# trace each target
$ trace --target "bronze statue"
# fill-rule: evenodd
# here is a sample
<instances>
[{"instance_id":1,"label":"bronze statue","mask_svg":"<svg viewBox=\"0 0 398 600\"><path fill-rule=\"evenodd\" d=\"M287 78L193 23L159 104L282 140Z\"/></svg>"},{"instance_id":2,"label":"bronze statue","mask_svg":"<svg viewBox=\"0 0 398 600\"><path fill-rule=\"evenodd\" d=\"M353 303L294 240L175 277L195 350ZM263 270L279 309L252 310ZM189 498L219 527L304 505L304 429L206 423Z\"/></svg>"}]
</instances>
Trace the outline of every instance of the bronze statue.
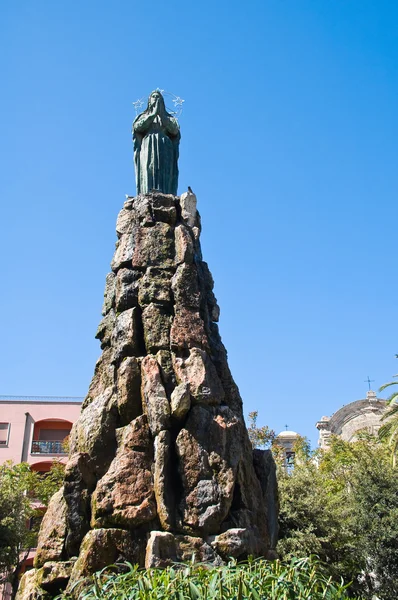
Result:
<instances>
[{"instance_id":1,"label":"bronze statue","mask_svg":"<svg viewBox=\"0 0 398 600\"><path fill-rule=\"evenodd\" d=\"M133 123L134 154L137 194L144 194L156 190L169 194L177 195L178 179L178 164L180 133L178 120L166 111L164 99L160 91L154 91L149 95L147 109L137 116Z\"/></svg>"}]
</instances>

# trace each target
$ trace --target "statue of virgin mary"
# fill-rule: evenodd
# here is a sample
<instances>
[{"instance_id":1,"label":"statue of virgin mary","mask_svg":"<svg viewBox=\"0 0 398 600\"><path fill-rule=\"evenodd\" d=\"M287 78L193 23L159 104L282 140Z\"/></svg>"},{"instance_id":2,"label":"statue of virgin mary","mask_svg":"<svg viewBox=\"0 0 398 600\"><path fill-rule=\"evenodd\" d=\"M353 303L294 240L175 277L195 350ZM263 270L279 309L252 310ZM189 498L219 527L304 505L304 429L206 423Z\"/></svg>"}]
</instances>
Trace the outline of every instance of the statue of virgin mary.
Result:
<instances>
[{"instance_id":1,"label":"statue of virgin mary","mask_svg":"<svg viewBox=\"0 0 398 600\"><path fill-rule=\"evenodd\" d=\"M150 94L146 110L137 116L133 123L134 156L136 177L137 194L144 194L156 190L168 194L177 195L178 179L178 164L180 133L178 121L166 111L164 99L160 91L155 91Z\"/></svg>"}]
</instances>

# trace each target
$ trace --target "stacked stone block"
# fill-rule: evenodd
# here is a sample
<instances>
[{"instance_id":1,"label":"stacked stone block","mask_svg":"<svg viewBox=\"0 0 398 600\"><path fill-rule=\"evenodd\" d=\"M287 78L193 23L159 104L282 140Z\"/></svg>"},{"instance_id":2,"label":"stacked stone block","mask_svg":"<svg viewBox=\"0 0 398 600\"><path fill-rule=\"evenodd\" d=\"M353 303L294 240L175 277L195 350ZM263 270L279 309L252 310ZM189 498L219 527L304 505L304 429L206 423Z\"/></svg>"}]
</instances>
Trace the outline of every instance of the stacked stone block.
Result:
<instances>
[{"instance_id":1,"label":"stacked stone block","mask_svg":"<svg viewBox=\"0 0 398 600\"><path fill-rule=\"evenodd\" d=\"M147 567L164 566L175 561L197 560L220 564L231 556L240 559L250 555L273 556L276 502L275 473L271 456L257 451L255 462L244 422L240 395L231 375L217 325L219 310L213 291L213 280L207 265L202 259L199 239L201 227L194 194L186 193L179 197L157 193L127 199L118 217L116 250L106 280L102 319L96 334L102 349L81 413L71 432L69 460L66 469L64 486L52 499L41 528L35 566L22 583L18 599L51 598L62 586L77 597L81 584L75 585L93 572L117 561L131 561Z\"/></svg>"}]
</instances>

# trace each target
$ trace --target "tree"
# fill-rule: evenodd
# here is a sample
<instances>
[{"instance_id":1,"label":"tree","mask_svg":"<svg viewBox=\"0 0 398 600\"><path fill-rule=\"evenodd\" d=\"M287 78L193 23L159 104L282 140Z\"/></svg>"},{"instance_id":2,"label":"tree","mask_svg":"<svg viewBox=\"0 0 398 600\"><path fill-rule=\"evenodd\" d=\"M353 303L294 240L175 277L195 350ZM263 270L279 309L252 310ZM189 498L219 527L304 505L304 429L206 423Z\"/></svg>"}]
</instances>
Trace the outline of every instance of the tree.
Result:
<instances>
[{"instance_id":1,"label":"tree","mask_svg":"<svg viewBox=\"0 0 398 600\"><path fill-rule=\"evenodd\" d=\"M363 431L355 442L347 442L336 436L332 437L329 449L312 451L306 439L299 437L294 447L295 457L294 469L287 473L278 446L272 446L277 465L280 511L279 517L280 537L277 549L282 560L315 554L328 565L330 575L336 580L354 581L349 592L370 600L374 597L384 600L395 598L398 587L398 479L390 459L389 444L377 437Z\"/></svg>"},{"instance_id":2,"label":"tree","mask_svg":"<svg viewBox=\"0 0 398 600\"><path fill-rule=\"evenodd\" d=\"M27 521L32 515L31 502L26 492L31 489L34 476L27 464L13 465L6 463L0 466L0 570L2 583L11 579L11 575L19 563L22 549L33 547L33 537L27 526Z\"/></svg>"},{"instance_id":3,"label":"tree","mask_svg":"<svg viewBox=\"0 0 398 600\"><path fill-rule=\"evenodd\" d=\"M347 442L336 436L331 441L330 447L327 452L318 451L300 455L291 474L279 473L280 512L280 526L281 538L278 549L282 557L316 554L329 565L331 576L353 581L352 591L370 599L375 595L382 600L391 600L398 585L398 481L390 462L388 448L377 437L363 433L356 442Z\"/></svg>"},{"instance_id":4,"label":"tree","mask_svg":"<svg viewBox=\"0 0 398 600\"><path fill-rule=\"evenodd\" d=\"M294 447L295 457L295 465L293 470L288 472L284 469L278 469L278 484L280 503L280 540L278 544L278 551L282 558L286 559L298 556L316 555L329 566L330 574L337 580L344 576L350 582L355 571L360 572L361 566L357 564L354 548L355 535L353 531L351 506L348 501L349 491L342 478L324 472L322 468L322 451L311 452L307 441L299 439Z\"/></svg>"},{"instance_id":5,"label":"tree","mask_svg":"<svg viewBox=\"0 0 398 600\"><path fill-rule=\"evenodd\" d=\"M396 457L398 449L398 390L395 389L391 395L386 399L389 408L382 417L382 420L387 422L383 424L379 430L378 434L381 440L387 440L391 450L392 463L394 468L396 465ZM382 385L378 391L382 391L392 386L398 385L398 381L392 381ZM392 377L398 378L398 373ZM397 354L395 358L398 358Z\"/></svg>"},{"instance_id":6,"label":"tree","mask_svg":"<svg viewBox=\"0 0 398 600\"><path fill-rule=\"evenodd\" d=\"M43 514L43 510L50 498L61 486L64 468L62 464L55 461L50 471L43 475L31 470L27 463L23 463L14 465L9 461L0 466L0 583L10 582L16 592L20 569L30 550L36 546L39 523ZM32 499L39 500L39 507L37 502L33 503Z\"/></svg>"},{"instance_id":7,"label":"tree","mask_svg":"<svg viewBox=\"0 0 398 600\"><path fill-rule=\"evenodd\" d=\"M269 448L274 441L276 436L274 431L267 426L258 427L257 422L258 415L258 411L254 411L249 413L249 425L248 430L249 438L252 444L253 448Z\"/></svg>"},{"instance_id":8,"label":"tree","mask_svg":"<svg viewBox=\"0 0 398 600\"><path fill-rule=\"evenodd\" d=\"M366 565L363 571L364 577L362 589L367 589L368 598L376 596L382 600L390 600L396 597L398 586L398 482L395 471L389 459L389 452L385 445L374 438L364 443L355 445L358 450L357 461L353 468L353 506L355 513L355 528L357 535L357 551L361 552Z\"/></svg>"}]
</instances>

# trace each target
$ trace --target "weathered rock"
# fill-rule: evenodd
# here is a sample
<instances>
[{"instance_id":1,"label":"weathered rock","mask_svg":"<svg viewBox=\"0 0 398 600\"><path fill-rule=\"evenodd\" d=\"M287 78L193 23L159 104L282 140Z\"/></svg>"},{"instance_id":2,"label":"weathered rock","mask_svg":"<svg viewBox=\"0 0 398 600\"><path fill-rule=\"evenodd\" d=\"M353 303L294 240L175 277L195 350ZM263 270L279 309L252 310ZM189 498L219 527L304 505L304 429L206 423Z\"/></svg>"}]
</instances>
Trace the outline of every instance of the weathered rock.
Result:
<instances>
[{"instance_id":1,"label":"weathered rock","mask_svg":"<svg viewBox=\"0 0 398 600\"><path fill-rule=\"evenodd\" d=\"M115 322L115 314L113 310L110 310L106 315L101 321L97 329L96 333L95 338L100 340L101 344L101 348L103 349L110 345L113 329Z\"/></svg>"},{"instance_id":2,"label":"weathered rock","mask_svg":"<svg viewBox=\"0 0 398 600\"><path fill-rule=\"evenodd\" d=\"M170 406L161 378L160 369L155 357L148 355L143 359L141 367L142 381L142 389L141 393L142 397L144 410L148 417L148 422L152 435L157 435L161 430L168 429L170 424Z\"/></svg>"},{"instance_id":3,"label":"weathered rock","mask_svg":"<svg viewBox=\"0 0 398 600\"><path fill-rule=\"evenodd\" d=\"M174 367L178 382L189 383L193 403L215 405L220 404L224 398L224 391L216 370L206 352L197 348L191 348L189 357L186 359L174 357Z\"/></svg>"},{"instance_id":4,"label":"weathered rock","mask_svg":"<svg viewBox=\"0 0 398 600\"><path fill-rule=\"evenodd\" d=\"M161 194L153 194L151 200L152 212L155 220L158 221L168 223L174 225L176 221L177 213L175 205L175 197L171 195Z\"/></svg>"},{"instance_id":5,"label":"weathered rock","mask_svg":"<svg viewBox=\"0 0 398 600\"><path fill-rule=\"evenodd\" d=\"M81 412L80 416L72 428L70 436L70 454L86 453L90 456L92 465L96 473L100 476L105 472L107 467L110 463L114 454L116 447L115 431L117 423L118 414L117 405L117 397L112 388L107 388L104 393L99 396Z\"/></svg>"},{"instance_id":6,"label":"weathered rock","mask_svg":"<svg viewBox=\"0 0 398 600\"><path fill-rule=\"evenodd\" d=\"M131 266L131 262L135 251L136 237L136 233L137 227L132 226L130 231L123 234L116 244L116 248L114 256L111 263L111 267L114 272L116 272L122 267L127 266Z\"/></svg>"},{"instance_id":7,"label":"weathered rock","mask_svg":"<svg viewBox=\"0 0 398 600\"><path fill-rule=\"evenodd\" d=\"M178 435L176 442L176 448L179 459L179 469L183 490L183 496L179 507L181 518L180 526L183 531L190 532L195 532L202 536L219 532L221 524L227 516L232 504L235 480L241 453L239 444L241 436L240 430L244 426L227 407L214 409L201 406L194 406L190 412L185 425Z\"/></svg>"},{"instance_id":8,"label":"weathered rock","mask_svg":"<svg viewBox=\"0 0 398 600\"><path fill-rule=\"evenodd\" d=\"M243 529L247 529L250 534L251 538L256 538L257 550L249 553L260 555L267 555L267 550L270 546L267 522L267 513L259 481L254 468L252 456L252 447L246 430L244 426L238 428L232 443L232 450L237 457L240 453L238 466L235 477L235 483L233 493L233 501L228 516L222 524L222 530L239 528Z\"/></svg>"},{"instance_id":9,"label":"weathered rock","mask_svg":"<svg viewBox=\"0 0 398 600\"><path fill-rule=\"evenodd\" d=\"M134 213L134 218L136 223L143 227L148 227L152 226L155 222L152 207L152 197L139 195L134 199L133 207Z\"/></svg>"},{"instance_id":10,"label":"weathered rock","mask_svg":"<svg viewBox=\"0 0 398 600\"><path fill-rule=\"evenodd\" d=\"M173 564L176 560L177 555L176 550L176 545L174 536L170 533L161 531L151 531L147 544L145 560L145 569L154 568L164 568Z\"/></svg>"},{"instance_id":11,"label":"weathered rock","mask_svg":"<svg viewBox=\"0 0 398 600\"><path fill-rule=\"evenodd\" d=\"M106 529L95 529L88 532L83 541L78 559L74 565L66 592L74 594L71 596L77 599L80 592L84 586L84 579L107 566L120 562L129 561L133 563L137 563L143 566L143 551L139 541L133 539L128 531L112 528Z\"/></svg>"},{"instance_id":12,"label":"weathered rock","mask_svg":"<svg viewBox=\"0 0 398 600\"><path fill-rule=\"evenodd\" d=\"M117 402L120 418L121 425L126 425L142 413L141 390L141 365L137 358L133 357L126 357L121 363L117 373Z\"/></svg>"},{"instance_id":13,"label":"weathered rock","mask_svg":"<svg viewBox=\"0 0 398 600\"><path fill-rule=\"evenodd\" d=\"M35 567L41 567L46 561L62 560L64 553L64 549L66 533L66 504L63 495L64 491L62 487L51 499L46 512L43 518L38 539L37 550L34 561Z\"/></svg>"},{"instance_id":14,"label":"weathered rock","mask_svg":"<svg viewBox=\"0 0 398 600\"><path fill-rule=\"evenodd\" d=\"M134 212L131 210L132 206L128 205L122 208L118 215L116 225L116 232L119 237L127 233L131 232L132 228L132 225L134 221Z\"/></svg>"},{"instance_id":15,"label":"weathered rock","mask_svg":"<svg viewBox=\"0 0 398 600\"><path fill-rule=\"evenodd\" d=\"M244 423L241 398L228 366L227 355L216 324L220 312L213 291L214 282L206 263L202 261L199 237L201 225L195 196L191 193L178 197L152 192L127 200L117 220L118 241L112 264L112 273L107 275L103 309L104 317L97 332L104 352L97 364L81 414L70 435L71 456L66 467L64 490L66 508L45 524L38 556L40 569L35 574L36 594L54 593L65 585L70 567L65 561L69 557L80 556L73 567L68 589L76 600L91 573L121 559L152 567L190 560L218 564L232 556L241 559L251 554L273 557L277 534L275 473L271 458L253 452ZM63 530L56 520L62 517Z\"/></svg>"},{"instance_id":16,"label":"weathered rock","mask_svg":"<svg viewBox=\"0 0 398 600\"><path fill-rule=\"evenodd\" d=\"M179 307L176 312L170 331L170 342L172 350L181 350L193 348L209 349L209 345L204 323L198 311L183 307Z\"/></svg>"},{"instance_id":17,"label":"weathered rock","mask_svg":"<svg viewBox=\"0 0 398 600\"><path fill-rule=\"evenodd\" d=\"M195 227L192 227L192 231L194 238L195 243L196 241L196 245L199 245L200 235L201 231L200 227ZM201 261L201 254L199 258Z\"/></svg>"},{"instance_id":18,"label":"weathered rock","mask_svg":"<svg viewBox=\"0 0 398 600\"><path fill-rule=\"evenodd\" d=\"M153 302L157 304L164 304L169 305L171 302L171 280L172 272L167 270L155 267L149 267L140 281L139 290L139 302L140 306L148 305Z\"/></svg>"},{"instance_id":19,"label":"weathered rock","mask_svg":"<svg viewBox=\"0 0 398 600\"><path fill-rule=\"evenodd\" d=\"M200 234L201 230L200 227L193 227L192 229L191 227L191 232L193 241L194 251L195 262L197 263L197 262L202 260L202 254L200 242ZM200 217L198 212L198 220L200 223Z\"/></svg>"},{"instance_id":20,"label":"weathered rock","mask_svg":"<svg viewBox=\"0 0 398 600\"><path fill-rule=\"evenodd\" d=\"M15 600L50 600L51 596L41 588L39 586L38 580L40 576L40 572L34 569L26 572L22 577L19 586L17 594Z\"/></svg>"},{"instance_id":21,"label":"weathered rock","mask_svg":"<svg viewBox=\"0 0 398 600\"><path fill-rule=\"evenodd\" d=\"M98 360L95 367L93 379L91 381L87 395L82 405L82 411L98 396L104 393L107 388L113 387L115 378L115 367L113 363L114 357L112 348L106 348Z\"/></svg>"},{"instance_id":22,"label":"weathered rock","mask_svg":"<svg viewBox=\"0 0 398 600\"><path fill-rule=\"evenodd\" d=\"M278 515L279 503L277 483L276 472L276 467L271 450L267 450L253 449L253 462L255 471L261 486L264 503L266 510L270 551L275 550L278 539L279 526L278 523Z\"/></svg>"},{"instance_id":23,"label":"weathered rock","mask_svg":"<svg viewBox=\"0 0 398 600\"><path fill-rule=\"evenodd\" d=\"M176 385L176 380L174 371L173 366L172 356L170 350L159 350L156 354L156 358L159 365L162 379L167 395L169 396Z\"/></svg>"},{"instance_id":24,"label":"weathered rock","mask_svg":"<svg viewBox=\"0 0 398 600\"><path fill-rule=\"evenodd\" d=\"M133 267L139 267L158 266L164 268L169 268L173 266L175 253L174 234L174 229L168 224L158 222L152 227L142 227L137 230L135 237L136 245L132 259Z\"/></svg>"},{"instance_id":25,"label":"weathered rock","mask_svg":"<svg viewBox=\"0 0 398 600\"><path fill-rule=\"evenodd\" d=\"M192 238L187 228L183 225L178 225L175 229L175 264L178 265L184 262L190 264L193 262L194 256L194 247Z\"/></svg>"},{"instance_id":26,"label":"weathered rock","mask_svg":"<svg viewBox=\"0 0 398 600\"><path fill-rule=\"evenodd\" d=\"M40 587L53 595L59 594L63 590L65 589L71 574L75 561L75 560L71 561L51 562L46 562L40 570L38 579L40 582Z\"/></svg>"},{"instance_id":27,"label":"weathered rock","mask_svg":"<svg viewBox=\"0 0 398 600\"><path fill-rule=\"evenodd\" d=\"M218 322L219 320L220 313L220 309L217 303L217 301L213 292L208 290L207 295L207 301L208 311L210 319L214 322Z\"/></svg>"},{"instance_id":28,"label":"weathered rock","mask_svg":"<svg viewBox=\"0 0 398 600\"><path fill-rule=\"evenodd\" d=\"M163 306L152 303L143 310L142 317L145 346L148 353L155 353L160 349L168 349L170 345L170 337L171 315Z\"/></svg>"},{"instance_id":29,"label":"weathered rock","mask_svg":"<svg viewBox=\"0 0 398 600\"><path fill-rule=\"evenodd\" d=\"M230 529L223 533L215 537L215 538L211 545L224 560L228 560L232 557L233 558L242 560L246 558L250 555L257 556L261 556L264 550L264 543L259 537L258 532L254 529L234 528L236 529Z\"/></svg>"},{"instance_id":30,"label":"weathered rock","mask_svg":"<svg viewBox=\"0 0 398 600\"><path fill-rule=\"evenodd\" d=\"M91 506L91 495L96 483L96 475L89 455L84 453L71 454L65 469L64 492L64 496L67 507L67 534L65 542L65 548L68 556L75 556L78 554L81 541L89 529L90 525Z\"/></svg>"},{"instance_id":31,"label":"weathered rock","mask_svg":"<svg viewBox=\"0 0 398 600\"><path fill-rule=\"evenodd\" d=\"M191 406L191 401L189 384L183 383L176 387L173 391L171 395L171 413L174 418L178 420L183 420L188 412Z\"/></svg>"},{"instance_id":32,"label":"weathered rock","mask_svg":"<svg viewBox=\"0 0 398 600\"><path fill-rule=\"evenodd\" d=\"M153 460L153 447L152 440L149 429L148 420L146 415L140 415L126 427L122 427L118 430L121 434L119 446L120 447L124 446L132 450L149 453L150 456Z\"/></svg>"},{"instance_id":33,"label":"weathered rock","mask_svg":"<svg viewBox=\"0 0 398 600\"><path fill-rule=\"evenodd\" d=\"M175 526L175 510L172 468L172 455L171 436L169 431L162 431L155 437L155 452L154 485L157 508L158 515L161 525L164 530L169 531Z\"/></svg>"},{"instance_id":34,"label":"weathered rock","mask_svg":"<svg viewBox=\"0 0 398 600\"><path fill-rule=\"evenodd\" d=\"M143 274L136 270L123 268L118 271L115 282L115 309L117 313L119 313L138 305L138 293L140 278Z\"/></svg>"},{"instance_id":35,"label":"weathered rock","mask_svg":"<svg viewBox=\"0 0 398 600\"><path fill-rule=\"evenodd\" d=\"M185 563L191 563L192 561L202 563L210 563L214 565L221 565L223 561L221 559L210 545L200 537L177 535L175 537L176 543L177 559Z\"/></svg>"},{"instance_id":36,"label":"weathered rock","mask_svg":"<svg viewBox=\"0 0 398 600\"><path fill-rule=\"evenodd\" d=\"M104 300L102 310L102 315L106 315L114 306L115 292L115 274L112 272L107 274L106 279L104 295Z\"/></svg>"},{"instance_id":37,"label":"weathered rock","mask_svg":"<svg viewBox=\"0 0 398 600\"><path fill-rule=\"evenodd\" d=\"M114 362L119 363L125 356L139 356L141 352L141 331L137 307L130 309L126 310L117 316L111 339L114 352Z\"/></svg>"},{"instance_id":38,"label":"weathered rock","mask_svg":"<svg viewBox=\"0 0 398 600\"><path fill-rule=\"evenodd\" d=\"M199 279L200 277L201 285L204 287L205 291L212 291L214 287L214 281L211 273L209 269L208 265L205 261L201 261L197 263L198 273Z\"/></svg>"},{"instance_id":39,"label":"weathered rock","mask_svg":"<svg viewBox=\"0 0 398 600\"><path fill-rule=\"evenodd\" d=\"M259 482L254 471L251 455L251 447L244 424L228 407L211 408L196 406L190 412L184 428L180 432L176 440L177 453L180 458L179 467L183 489L183 496L180 504L181 528L204 535L217 533L221 530L229 528L228 523L236 523L235 527L245 525L250 532L251 539L257 539L256 544L249 553L263 554L269 546L266 523L266 515Z\"/></svg>"},{"instance_id":40,"label":"weathered rock","mask_svg":"<svg viewBox=\"0 0 398 600\"><path fill-rule=\"evenodd\" d=\"M98 483L92 497L92 519L91 524L92 528L105 527L120 527L134 529L154 519L157 513L151 468L153 459L153 450L146 417L142 415L123 428L120 444L115 457L106 473Z\"/></svg>"},{"instance_id":41,"label":"weathered rock","mask_svg":"<svg viewBox=\"0 0 398 600\"><path fill-rule=\"evenodd\" d=\"M197 224L197 208L196 210L197 203L197 199L195 194L190 192L184 192L180 197L181 215L183 219L188 226L193 227Z\"/></svg>"},{"instance_id":42,"label":"weathered rock","mask_svg":"<svg viewBox=\"0 0 398 600\"><path fill-rule=\"evenodd\" d=\"M218 322L220 313L220 309L217 303L217 301L213 292L214 282L210 271L206 262L202 261L198 261L197 265L199 281L200 281L200 286L204 291L204 296L206 300L208 313L211 321Z\"/></svg>"},{"instance_id":43,"label":"weathered rock","mask_svg":"<svg viewBox=\"0 0 398 600\"><path fill-rule=\"evenodd\" d=\"M209 329L210 333L209 338L211 350L212 360L222 384L224 392L224 403L230 407L239 417L243 419L242 400L237 386L232 377L228 364L226 351L224 346L222 343L218 330L218 325L215 323L209 323Z\"/></svg>"},{"instance_id":44,"label":"weathered rock","mask_svg":"<svg viewBox=\"0 0 398 600\"><path fill-rule=\"evenodd\" d=\"M183 263L177 267L177 269L171 281L171 285L176 305L182 305L178 308L189 308L199 310L200 306L200 293L198 273L195 265L190 265Z\"/></svg>"}]
</instances>

